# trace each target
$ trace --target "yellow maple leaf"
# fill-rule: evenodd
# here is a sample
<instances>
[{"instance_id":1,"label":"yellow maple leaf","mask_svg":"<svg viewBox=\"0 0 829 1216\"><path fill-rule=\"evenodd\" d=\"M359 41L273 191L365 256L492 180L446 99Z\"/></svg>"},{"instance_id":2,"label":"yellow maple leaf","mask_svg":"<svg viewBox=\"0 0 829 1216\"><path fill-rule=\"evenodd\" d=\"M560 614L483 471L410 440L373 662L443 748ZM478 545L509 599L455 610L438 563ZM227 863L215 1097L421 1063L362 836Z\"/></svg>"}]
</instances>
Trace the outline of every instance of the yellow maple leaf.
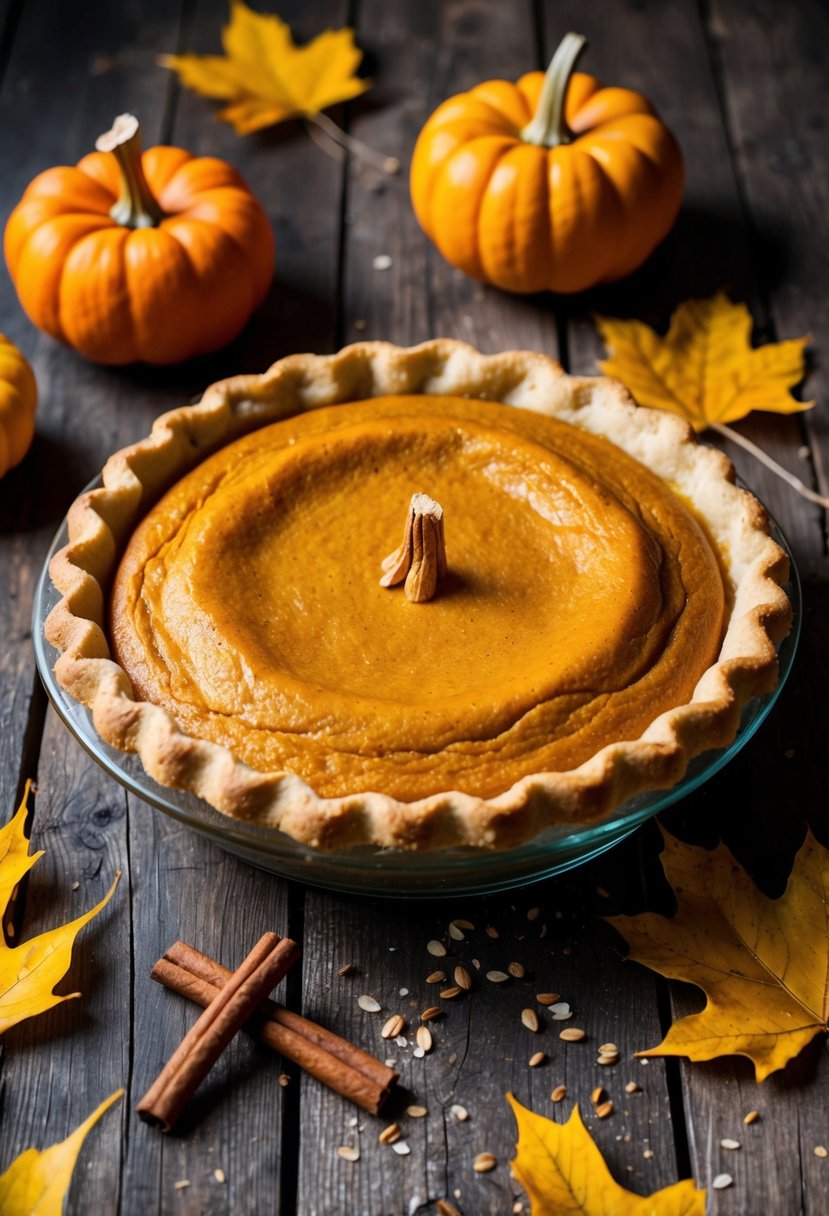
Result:
<instances>
[{"instance_id":1,"label":"yellow maple leaf","mask_svg":"<svg viewBox=\"0 0 829 1216\"><path fill-rule=\"evenodd\" d=\"M120 1088L108 1098L65 1140L42 1151L30 1148L21 1153L0 1177L0 1211L6 1216L61 1216L66 1195L80 1150L89 1131L101 1117L125 1092Z\"/></svg>"},{"instance_id":2,"label":"yellow maple leaf","mask_svg":"<svg viewBox=\"0 0 829 1216\"><path fill-rule=\"evenodd\" d=\"M41 1013L66 1000L78 997L80 993L57 995L52 990L68 971L75 936L109 901L121 876L118 871L110 890L98 904L78 918L39 935L17 946L9 946L0 934L0 1034L24 1019ZM23 830L28 813L27 801L30 785L28 781L22 802L14 818L0 830L0 909L4 914L19 882L43 854L42 850L29 855L29 842Z\"/></svg>"},{"instance_id":3,"label":"yellow maple leaf","mask_svg":"<svg viewBox=\"0 0 829 1216\"><path fill-rule=\"evenodd\" d=\"M642 322L600 317L595 318L610 357L598 365L605 374L621 381L641 405L672 411L684 417L698 432L711 425L733 422L756 410L788 414L810 409L815 403L795 400L789 390L805 378L804 354L809 336L751 348L752 316L744 303L733 304L722 291L709 299L685 301L675 310L665 339Z\"/></svg>"},{"instance_id":4,"label":"yellow maple leaf","mask_svg":"<svg viewBox=\"0 0 829 1216\"><path fill-rule=\"evenodd\" d=\"M704 1216L706 1192L697 1188L692 1180L686 1179L647 1196L640 1196L624 1188L614 1180L599 1150L582 1121L578 1105L574 1107L567 1124L560 1125L525 1108L511 1094L507 1094L518 1126L519 1136L511 1168L531 1200L531 1216L564 1216L568 1213L583 1216Z\"/></svg>"},{"instance_id":5,"label":"yellow maple leaf","mask_svg":"<svg viewBox=\"0 0 829 1216\"><path fill-rule=\"evenodd\" d=\"M161 57L161 64L178 72L182 84L202 95L230 102L217 116L232 125L239 134L247 134L294 117L314 115L332 105L352 99L370 87L370 81L355 76L363 54L355 45L353 29L326 30L301 48L294 43L290 27L275 14L257 13L239 0L232 0L230 24L221 31L225 56L169 55Z\"/></svg>"},{"instance_id":6,"label":"yellow maple leaf","mask_svg":"<svg viewBox=\"0 0 829 1216\"><path fill-rule=\"evenodd\" d=\"M829 878L829 852L808 835L797 856L784 894L778 900L769 899L760 891L723 845L712 851L687 845L665 833L664 871L676 894L678 907L673 918L652 914L608 918L630 945L629 957L664 975L700 986L708 998L703 1011L677 1020L659 1046L637 1054L644 1056L682 1055L698 1062L725 1055L743 1055L753 1061L758 1082L789 1063L816 1035L829 1029L829 936L827 929Z\"/></svg>"}]
</instances>

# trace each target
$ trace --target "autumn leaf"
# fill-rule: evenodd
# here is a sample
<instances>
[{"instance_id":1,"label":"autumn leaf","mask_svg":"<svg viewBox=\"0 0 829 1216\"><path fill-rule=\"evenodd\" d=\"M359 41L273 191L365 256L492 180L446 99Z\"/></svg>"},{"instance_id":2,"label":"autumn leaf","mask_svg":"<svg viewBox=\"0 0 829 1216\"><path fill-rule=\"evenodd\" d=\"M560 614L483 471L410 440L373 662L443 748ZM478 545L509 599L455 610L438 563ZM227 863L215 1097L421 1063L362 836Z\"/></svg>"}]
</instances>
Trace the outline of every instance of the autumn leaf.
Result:
<instances>
[{"instance_id":1,"label":"autumn leaf","mask_svg":"<svg viewBox=\"0 0 829 1216\"><path fill-rule=\"evenodd\" d=\"M74 940L79 930L98 914L112 896L121 874L117 872L111 888L101 901L83 915L68 923L43 933L17 946L9 946L0 934L0 1034L22 1020L43 1012L64 1001L82 995L78 993L55 995L52 989L65 975L69 967ZM30 785L27 781L23 800L14 818L0 830L0 907L9 933L10 926L5 919L9 903L19 882L43 854L42 850L30 855L24 827L28 813L27 802Z\"/></svg>"},{"instance_id":2,"label":"autumn leaf","mask_svg":"<svg viewBox=\"0 0 829 1216\"><path fill-rule=\"evenodd\" d=\"M829 887L829 852L808 835L796 858L784 895L775 901L764 896L722 844L712 852L682 843L666 833L662 867L677 896L677 915L668 918L653 914L608 918L629 942L631 958L668 977L699 985L708 997L704 1010L677 1020L659 1046L637 1054L644 1056L682 1055L698 1062L726 1055L744 1055L753 1062L758 1082L786 1065L818 1034L829 1030L829 934L827 930L827 891Z\"/></svg>"},{"instance_id":3,"label":"autumn leaf","mask_svg":"<svg viewBox=\"0 0 829 1216\"><path fill-rule=\"evenodd\" d=\"M684 417L698 432L712 425L733 422L756 410L788 414L810 409L815 403L797 401L789 391L805 377L804 353L810 339L806 337L751 348L752 316L744 303L733 304L722 291L709 299L685 301L674 313L665 339L642 322L596 317L609 357L598 365L605 374L621 381L641 405L672 411Z\"/></svg>"},{"instance_id":4,"label":"autumn leaf","mask_svg":"<svg viewBox=\"0 0 829 1216\"><path fill-rule=\"evenodd\" d=\"M705 1191L697 1188L693 1180L687 1179L644 1197L627 1190L614 1180L597 1146L584 1125L577 1104L566 1124L560 1125L525 1108L511 1094L507 1095L518 1125L519 1136L511 1169L531 1199L531 1216L632 1216L705 1216Z\"/></svg>"},{"instance_id":5,"label":"autumn leaf","mask_svg":"<svg viewBox=\"0 0 829 1216\"><path fill-rule=\"evenodd\" d=\"M30 1147L18 1156L0 1177L0 1211L5 1216L61 1216L65 1198L79 1153L89 1131L101 1117L125 1092L120 1088L108 1098L65 1140L42 1151Z\"/></svg>"},{"instance_id":6,"label":"autumn leaf","mask_svg":"<svg viewBox=\"0 0 829 1216\"><path fill-rule=\"evenodd\" d=\"M159 62L177 72L182 83L199 94L229 102L217 117L231 124L238 134L247 134L289 119L316 115L332 105L355 98L370 87L370 82L355 75L363 54L355 45L353 29L326 30L301 48L295 45L289 26L276 15L257 13L239 0L232 0L230 24L221 31L225 56L185 54L163 56Z\"/></svg>"}]
</instances>

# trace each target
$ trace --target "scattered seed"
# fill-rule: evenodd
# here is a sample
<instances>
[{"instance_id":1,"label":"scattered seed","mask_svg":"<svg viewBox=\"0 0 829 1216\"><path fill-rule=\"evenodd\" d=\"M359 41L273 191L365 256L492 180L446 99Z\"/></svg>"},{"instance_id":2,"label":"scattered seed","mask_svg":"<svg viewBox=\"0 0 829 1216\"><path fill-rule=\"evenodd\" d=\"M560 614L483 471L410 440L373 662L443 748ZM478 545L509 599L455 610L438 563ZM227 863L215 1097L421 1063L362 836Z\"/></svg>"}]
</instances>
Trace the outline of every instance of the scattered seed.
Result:
<instances>
[{"instance_id":1,"label":"scattered seed","mask_svg":"<svg viewBox=\"0 0 829 1216\"><path fill-rule=\"evenodd\" d=\"M602 1086L595 1088L591 1096L591 1100L595 1107L596 1106L608 1100L608 1096L604 1088Z\"/></svg>"},{"instance_id":2,"label":"scattered seed","mask_svg":"<svg viewBox=\"0 0 829 1216\"><path fill-rule=\"evenodd\" d=\"M455 985L441 990L439 994L440 998L450 1000L455 998L461 994L463 990L460 986Z\"/></svg>"},{"instance_id":3,"label":"scattered seed","mask_svg":"<svg viewBox=\"0 0 829 1216\"><path fill-rule=\"evenodd\" d=\"M455 984L461 989L467 991L471 989L472 985L472 978L470 973L463 965L458 965L454 970L454 976Z\"/></svg>"},{"instance_id":4,"label":"scattered seed","mask_svg":"<svg viewBox=\"0 0 829 1216\"><path fill-rule=\"evenodd\" d=\"M453 1104L450 1108L450 1114L457 1122L464 1122L468 1120L469 1114L466 1108L460 1104Z\"/></svg>"},{"instance_id":5,"label":"scattered seed","mask_svg":"<svg viewBox=\"0 0 829 1216\"><path fill-rule=\"evenodd\" d=\"M473 1163L473 1170L478 1173L484 1173L489 1172L496 1168L497 1164L497 1159L493 1154L486 1152L482 1152L476 1157Z\"/></svg>"},{"instance_id":6,"label":"scattered seed","mask_svg":"<svg viewBox=\"0 0 829 1216\"><path fill-rule=\"evenodd\" d=\"M552 1006L559 1000L559 994L555 993L538 993L535 998L538 1003L545 1007Z\"/></svg>"},{"instance_id":7,"label":"scattered seed","mask_svg":"<svg viewBox=\"0 0 829 1216\"><path fill-rule=\"evenodd\" d=\"M509 974L515 978L524 978L525 974L525 969L523 965L517 962L511 962L507 969Z\"/></svg>"},{"instance_id":8,"label":"scattered seed","mask_svg":"<svg viewBox=\"0 0 829 1216\"><path fill-rule=\"evenodd\" d=\"M360 1156L360 1151L358 1147L352 1146L341 1146L337 1148L337 1154L343 1159L352 1162L359 1160Z\"/></svg>"},{"instance_id":9,"label":"scattered seed","mask_svg":"<svg viewBox=\"0 0 829 1216\"><path fill-rule=\"evenodd\" d=\"M428 1109L419 1105L411 1105L406 1108L406 1114L413 1118L422 1118L428 1115Z\"/></svg>"},{"instance_id":10,"label":"scattered seed","mask_svg":"<svg viewBox=\"0 0 829 1216\"><path fill-rule=\"evenodd\" d=\"M716 1176L711 1183L713 1189L724 1189L732 1185L733 1179L729 1174L724 1173Z\"/></svg>"},{"instance_id":11,"label":"scattered seed","mask_svg":"<svg viewBox=\"0 0 829 1216\"><path fill-rule=\"evenodd\" d=\"M404 1156L410 1154L411 1150L410 1146L405 1141L401 1140L391 1144L392 1149L396 1154Z\"/></svg>"},{"instance_id":12,"label":"scattered seed","mask_svg":"<svg viewBox=\"0 0 829 1216\"><path fill-rule=\"evenodd\" d=\"M557 1103L562 1101L566 1096L567 1091L566 1086L562 1084L554 1088L550 1096L552 1101Z\"/></svg>"},{"instance_id":13,"label":"scattered seed","mask_svg":"<svg viewBox=\"0 0 829 1216\"><path fill-rule=\"evenodd\" d=\"M283 1072L279 1075L278 1080L279 1085L284 1088L290 1084L291 1078L289 1074Z\"/></svg>"},{"instance_id":14,"label":"scattered seed","mask_svg":"<svg viewBox=\"0 0 829 1216\"><path fill-rule=\"evenodd\" d=\"M352 972L354 967L353 963L346 963L339 968L337 972L337 976L343 977L348 975Z\"/></svg>"},{"instance_id":15,"label":"scattered seed","mask_svg":"<svg viewBox=\"0 0 829 1216\"><path fill-rule=\"evenodd\" d=\"M554 1002L550 1007L550 1012L554 1020L566 1020L573 1016L568 1002Z\"/></svg>"},{"instance_id":16,"label":"scattered seed","mask_svg":"<svg viewBox=\"0 0 829 1216\"><path fill-rule=\"evenodd\" d=\"M439 941L434 939L427 942L427 952L434 957L443 957L447 954L446 947Z\"/></svg>"},{"instance_id":17,"label":"scattered seed","mask_svg":"<svg viewBox=\"0 0 829 1216\"><path fill-rule=\"evenodd\" d=\"M449 936L456 941L463 941L465 938L465 933L455 922L449 923L448 930Z\"/></svg>"},{"instance_id":18,"label":"scattered seed","mask_svg":"<svg viewBox=\"0 0 829 1216\"><path fill-rule=\"evenodd\" d=\"M560 1039L567 1042L578 1042L586 1039L586 1032L582 1029L574 1027L569 1027L562 1030L559 1035Z\"/></svg>"},{"instance_id":19,"label":"scattered seed","mask_svg":"<svg viewBox=\"0 0 829 1216\"><path fill-rule=\"evenodd\" d=\"M444 982L446 979L446 973L443 971L434 971L426 979L426 984L435 984Z\"/></svg>"},{"instance_id":20,"label":"scattered seed","mask_svg":"<svg viewBox=\"0 0 829 1216\"><path fill-rule=\"evenodd\" d=\"M814 1155L820 1158L825 1159L829 1154L826 1148L822 1145L817 1145L814 1149Z\"/></svg>"},{"instance_id":21,"label":"scattered seed","mask_svg":"<svg viewBox=\"0 0 829 1216\"><path fill-rule=\"evenodd\" d=\"M402 1132L398 1123L394 1122L382 1129L378 1136L379 1143L384 1144L392 1144L401 1138Z\"/></svg>"},{"instance_id":22,"label":"scattered seed","mask_svg":"<svg viewBox=\"0 0 829 1216\"><path fill-rule=\"evenodd\" d=\"M458 1208L447 1200L439 1199L436 1204L436 1210L439 1216L462 1216Z\"/></svg>"},{"instance_id":23,"label":"scattered seed","mask_svg":"<svg viewBox=\"0 0 829 1216\"><path fill-rule=\"evenodd\" d=\"M542 924L542 925L538 935L539 939L543 939L547 937L548 931L548 926L546 922Z\"/></svg>"},{"instance_id":24,"label":"scattered seed","mask_svg":"<svg viewBox=\"0 0 829 1216\"><path fill-rule=\"evenodd\" d=\"M521 1022L527 1029L534 1033L538 1033L540 1029L540 1023L539 1018L535 1010L531 1008L525 1008L521 1013Z\"/></svg>"},{"instance_id":25,"label":"scattered seed","mask_svg":"<svg viewBox=\"0 0 829 1216\"><path fill-rule=\"evenodd\" d=\"M613 1066L619 1063L620 1056L616 1055L600 1055L597 1059L597 1064L601 1066Z\"/></svg>"},{"instance_id":26,"label":"scattered seed","mask_svg":"<svg viewBox=\"0 0 829 1216\"><path fill-rule=\"evenodd\" d=\"M497 929L493 926L486 926L485 931L486 935L492 939L498 939L500 935Z\"/></svg>"},{"instance_id":27,"label":"scattered seed","mask_svg":"<svg viewBox=\"0 0 829 1216\"><path fill-rule=\"evenodd\" d=\"M432 1006L423 1011L420 1016L422 1022L427 1022L433 1020L442 1016L443 1012L441 1008L437 1006Z\"/></svg>"},{"instance_id":28,"label":"scattered seed","mask_svg":"<svg viewBox=\"0 0 829 1216\"><path fill-rule=\"evenodd\" d=\"M405 987L401 987L399 990L399 995L402 997L409 995L409 989Z\"/></svg>"},{"instance_id":29,"label":"scattered seed","mask_svg":"<svg viewBox=\"0 0 829 1216\"><path fill-rule=\"evenodd\" d=\"M598 1117L602 1119L606 1118L612 1114L614 1109L613 1101L608 1100L601 1103L595 1108L595 1112Z\"/></svg>"},{"instance_id":30,"label":"scattered seed","mask_svg":"<svg viewBox=\"0 0 829 1216\"><path fill-rule=\"evenodd\" d=\"M452 923L459 928L465 931L472 931L475 929L475 925L469 920L461 918L456 918Z\"/></svg>"},{"instance_id":31,"label":"scattered seed","mask_svg":"<svg viewBox=\"0 0 829 1216\"><path fill-rule=\"evenodd\" d=\"M502 971L496 970L486 972L486 978L494 983L502 983L508 980L509 978L508 974Z\"/></svg>"},{"instance_id":32,"label":"scattered seed","mask_svg":"<svg viewBox=\"0 0 829 1216\"><path fill-rule=\"evenodd\" d=\"M643 1066L647 1066L650 1062L648 1058L640 1058L639 1062Z\"/></svg>"},{"instance_id":33,"label":"scattered seed","mask_svg":"<svg viewBox=\"0 0 829 1216\"><path fill-rule=\"evenodd\" d=\"M625 1093L632 1094L642 1092L640 1085L634 1081L631 1081L626 1084L625 1089Z\"/></svg>"},{"instance_id":34,"label":"scattered seed","mask_svg":"<svg viewBox=\"0 0 829 1216\"><path fill-rule=\"evenodd\" d=\"M220 1168L216 1168L213 1172L214 1177L217 1183L222 1184L226 1182L226 1176L224 1171Z\"/></svg>"},{"instance_id":35,"label":"scattered seed","mask_svg":"<svg viewBox=\"0 0 829 1216\"><path fill-rule=\"evenodd\" d=\"M741 1148L741 1145L739 1141L729 1138L725 1138L720 1141L721 1147L728 1150L737 1150Z\"/></svg>"},{"instance_id":36,"label":"scattered seed","mask_svg":"<svg viewBox=\"0 0 829 1216\"><path fill-rule=\"evenodd\" d=\"M175 1190L182 1190L188 1188L190 1185L190 1180L183 1179L175 1182L173 1186Z\"/></svg>"},{"instance_id":37,"label":"scattered seed","mask_svg":"<svg viewBox=\"0 0 829 1216\"><path fill-rule=\"evenodd\" d=\"M606 1043L599 1046L598 1050L599 1054L606 1055L619 1055L619 1049L617 1045L613 1043Z\"/></svg>"},{"instance_id":38,"label":"scattered seed","mask_svg":"<svg viewBox=\"0 0 829 1216\"><path fill-rule=\"evenodd\" d=\"M381 1031L381 1037L384 1039L398 1038L401 1034L405 1025L405 1020L401 1014L391 1015L384 1025Z\"/></svg>"},{"instance_id":39,"label":"scattered seed","mask_svg":"<svg viewBox=\"0 0 829 1216\"><path fill-rule=\"evenodd\" d=\"M387 254L382 254L375 257L372 264L374 269L380 271L385 271L390 269L393 263L391 257Z\"/></svg>"},{"instance_id":40,"label":"scattered seed","mask_svg":"<svg viewBox=\"0 0 829 1216\"><path fill-rule=\"evenodd\" d=\"M653 1158L655 1154L654 1154L653 1150L647 1149L643 1151L643 1157L649 1160Z\"/></svg>"},{"instance_id":41,"label":"scattered seed","mask_svg":"<svg viewBox=\"0 0 829 1216\"><path fill-rule=\"evenodd\" d=\"M600 898L605 899L610 899L610 893L602 886L596 886L596 893Z\"/></svg>"},{"instance_id":42,"label":"scattered seed","mask_svg":"<svg viewBox=\"0 0 829 1216\"><path fill-rule=\"evenodd\" d=\"M760 1117L758 1110L752 1110L745 1115L742 1122L746 1125L750 1125L758 1121Z\"/></svg>"},{"instance_id":43,"label":"scattered seed","mask_svg":"<svg viewBox=\"0 0 829 1216\"><path fill-rule=\"evenodd\" d=\"M420 1050L421 1055L431 1050L433 1045L433 1038L431 1032L427 1026L420 1026L416 1033L416 1041L419 1047L415 1050Z\"/></svg>"},{"instance_id":44,"label":"scattered seed","mask_svg":"<svg viewBox=\"0 0 829 1216\"><path fill-rule=\"evenodd\" d=\"M541 913L540 907L533 907L528 910L527 914L527 920L532 922L536 921L539 917Z\"/></svg>"},{"instance_id":45,"label":"scattered seed","mask_svg":"<svg viewBox=\"0 0 829 1216\"><path fill-rule=\"evenodd\" d=\"M514 1216L520 1216L524 1211L524 1205L521 1200L517 1200L513 1205L511 1210Z\"/></svg>"},{"instance_id":46,"label":"scattered seed","mask_svg":"<svg viewBox=\"0 0 829 1216\"><path fill-rule=\"evenodd\" d=\"M419 1045L414 1048L412 1053L414 1058L423 1058L427 1051L421 1046Z\"/></svg>"},{"instance_id":47,"label":"scattered seed","mask_svg":"<svg viewBox=\"0 0 829 1216\"><path fill-rule=\"evenodd\" d=\"M381 1006L376 999L368 995L360 995L357 999L358 1006L365 1012L374 1013L380 1012Z\"/></svg>"},{"instance_id":48,"label":"scattered seed","mask_svg":"<svg viewBox=\"0 0 829 1216\"><path fill-rule=\"evenodd\" d=\"M532 1068L538 1067L546 1061L546 1055L543 1051L538 1051L531 1056L528 1061L528 1066Z\"/></svg>"},{"instance_id":49,"label":"scattered seed","mask_svg":"<svg viewBox=\"0 0 829 1216\"><path fill-rule=\"evenodd\" d=\"M356 319L353 324L355 329L361 332L367 329L367 321L363 319Z\"/></svg>"},{"instance_id":50,"label":"scattered seed","mask_svg":"<svg viewBox=\"0 0 829 1216\"><path fill-rule=\"evenodd\" d=\"M79 881L76 881L72 883L71 888L72 891L76 891L80 889L80 885Z\"/></svg>"},{"instance_id":51,"label":"scattered seed","mask_svg":"<svg viewBox=\"0 0 829 1216\"><path fill-rule=\"evenodd\" d=\"M476 970L480 970L481 966L480 962L477 958L473 958L472 963Z\"/></svg>"}]
</instances>

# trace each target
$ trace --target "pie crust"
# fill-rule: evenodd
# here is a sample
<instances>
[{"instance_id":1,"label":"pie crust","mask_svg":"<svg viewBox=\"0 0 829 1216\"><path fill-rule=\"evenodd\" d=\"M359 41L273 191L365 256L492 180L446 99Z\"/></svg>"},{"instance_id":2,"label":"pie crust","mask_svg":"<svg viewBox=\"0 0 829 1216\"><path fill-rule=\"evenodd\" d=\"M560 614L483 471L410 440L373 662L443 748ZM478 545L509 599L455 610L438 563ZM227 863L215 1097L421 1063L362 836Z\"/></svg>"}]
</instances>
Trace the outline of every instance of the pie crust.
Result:
<instances>
[{"instance_id":1,"label":"pie crust","mask_svg":"<svg viewBox=\"0 0 829 1216\"><path fill-rule=\"evenodd\" d=\"M782 586L788 576L787 557L769 535L767 515L759 502L734 484L734 468L722 453L698 444L690 428L676 416L636 406L622 385L604 378L568 377L553 359L528 351L485 356L453 340L435 340L407 350L384 343L358 343L332 356L296 355L280 360L263 376L239 376L211 385L198 405L176 409L158 419L149 437L111 456L103 472L103 486L80 495L69 511L69 543L51 560L50 575L62 598L46 621L46 637L61 653L54 671L61 686L91 710L96 729L108 744L139 755L148 774L165 786L189 790L229 816L278 829L314 849L335 849L364 844L425 850L464 845L505 850L553 825L597 822L642 790L670 787L682 778L690 758L707 749L729 745L737 731L741 708L752 697L770 691L777 679L776 646L790 627L791 606ZM161 495L210 454L261 427L319 407L410 394L469 397L535 411L609 439L664 480L702 518L726 569L732 605L719 657L701 676L688 702L658 715L637 738L608 744L574 769L525 775L500 794L486 798L451 790L404 802L380 791L323 798L292 772L260 772L244 764L225 746L188 735L166 708L135 699L128 675L112 658L106 628L107 598L121 555L134 530Z\"/></svg>"}]
</instances>

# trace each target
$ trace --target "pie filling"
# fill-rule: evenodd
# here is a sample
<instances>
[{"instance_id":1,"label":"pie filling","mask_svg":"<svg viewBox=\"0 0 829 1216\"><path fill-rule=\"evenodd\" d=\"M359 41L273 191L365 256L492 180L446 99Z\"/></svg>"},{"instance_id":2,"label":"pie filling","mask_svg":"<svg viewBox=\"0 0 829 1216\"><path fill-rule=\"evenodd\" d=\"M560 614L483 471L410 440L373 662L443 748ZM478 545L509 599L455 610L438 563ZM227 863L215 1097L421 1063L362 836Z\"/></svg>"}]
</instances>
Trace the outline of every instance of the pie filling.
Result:
<instances>
[{"instance_id":1,"label":"pie filling","mask_svg":"<svg viewBox=\"0 0 829 1216\"><path fill-rule=\"evenodd\" d=\"M178 482L149 513L130 540L114 582L110 625L116 658L132 680L136 696L167 708L189 734L224 745L256 770L294 772L325 798L373 790L408 802L449 790L493 798L528 774L574 769L608 744L637 738L660 713L689 701L698 680L717 657L724 631L728 597L717 553L700 521L666 484L607 440L534 412L465 398L407 395L334 406L291 417L231 443ZM381 561L399 543L411 495L428 492L444 509L448 572L429 602L409 602L402 588L380 587Z\"/></svg>"}]
</instances>

